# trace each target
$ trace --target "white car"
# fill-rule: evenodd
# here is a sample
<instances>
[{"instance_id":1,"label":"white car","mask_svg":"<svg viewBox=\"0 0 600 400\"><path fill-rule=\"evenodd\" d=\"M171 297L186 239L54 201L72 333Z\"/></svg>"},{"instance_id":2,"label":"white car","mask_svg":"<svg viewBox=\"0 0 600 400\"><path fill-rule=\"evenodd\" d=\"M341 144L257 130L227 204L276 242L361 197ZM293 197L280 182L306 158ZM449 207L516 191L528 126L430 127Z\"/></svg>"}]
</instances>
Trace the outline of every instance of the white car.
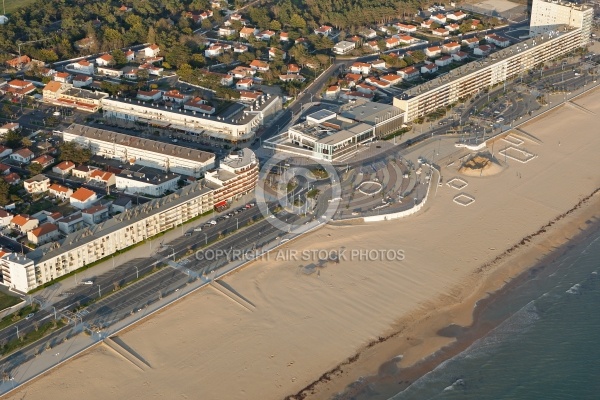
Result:
<instances>
[{"instance_id":1,"label":"white car","mask_svg":"<svg viewBox=\"0 0 600 400\"><path fill-rule=\"evenodd\" d=\"M85 280L87 281L83 281L82 284L87 285L93 285L93 281L91 280Z\"/></svg>"},{"instance_id":2,"label":"white car","mask_svg":"<svg viewBox=\"0 0 600 400\"><path fill-rule=\"evenodd\" d=\"M210 225L215 225L218 223L214 220L212 220L208 222Z\"/></svg>"},{"instance_id":3,"label":"white car","mask_svg":"<svg viewBox=\"0 0 600 400\"><path fill-rule=\"evenodd\" d=\"M194 232L198 232L202 231L202 228L201 227L197 227L193 229Z\"/></svg>"}]
</instances>

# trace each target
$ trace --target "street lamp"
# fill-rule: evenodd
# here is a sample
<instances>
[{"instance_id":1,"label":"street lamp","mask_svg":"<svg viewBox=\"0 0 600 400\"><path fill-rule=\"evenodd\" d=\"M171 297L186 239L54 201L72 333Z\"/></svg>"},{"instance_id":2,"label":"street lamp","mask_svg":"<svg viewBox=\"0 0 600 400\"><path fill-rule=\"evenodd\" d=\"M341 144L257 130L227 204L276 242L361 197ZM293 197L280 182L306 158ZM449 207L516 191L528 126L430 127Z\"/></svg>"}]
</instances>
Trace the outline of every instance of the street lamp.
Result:
<instances>
[{"instance_id":1,"label":"street lamp","mask_svg":"<svg viewBox=\"0 0 600 400\"><path fill-rule=\"evenodd\" d=\"M98 287L99 299L101 296L101 288L100 284L97 285Z\"/></svg>"},{"instance_id":2,"label":"street lamp","mask_svg":"<svg viewBox=\"0 0 600 400\"><path fill-rule=\"evenodd\" d=\"M207 235L204 231L203 233L205 236L205 245L207 245Z\"/></svg>"},{"instance_id":3,"label":"street lamp","mask_svg":"<svg viewBox=\"0 0 600 400\"><path fill-rule=\"evenodd\" d=\"M134 266L136 270L136 279L139 279L139 271L137 266Z\"/></svg>"}]
</instances>

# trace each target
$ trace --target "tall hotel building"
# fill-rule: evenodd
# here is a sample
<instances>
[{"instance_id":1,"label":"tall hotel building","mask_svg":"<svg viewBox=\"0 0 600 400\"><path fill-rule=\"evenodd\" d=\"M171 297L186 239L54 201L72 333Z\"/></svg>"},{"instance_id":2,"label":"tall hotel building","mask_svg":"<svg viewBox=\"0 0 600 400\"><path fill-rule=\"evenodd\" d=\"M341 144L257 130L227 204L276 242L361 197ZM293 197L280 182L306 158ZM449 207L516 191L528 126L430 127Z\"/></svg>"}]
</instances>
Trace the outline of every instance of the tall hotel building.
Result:
<instances>
[{"instance_id":1,"label":"tall hotel building","mask_svg":"<svg viewBox=\"0 0 600 400\"><path fill-rule=\"evenodd\" d=\"M542 0L534 0L532 9L530 39L508 47L494 53L488 57L457 68L446 74L404 92L401 96L394 98L393 104L406 112L406 121L411 121L454 103L463 98L490 87L521 75L535 66L556 58L588 44L590 37L593 9L589 6Z\"/></svg>"}]
</instances>

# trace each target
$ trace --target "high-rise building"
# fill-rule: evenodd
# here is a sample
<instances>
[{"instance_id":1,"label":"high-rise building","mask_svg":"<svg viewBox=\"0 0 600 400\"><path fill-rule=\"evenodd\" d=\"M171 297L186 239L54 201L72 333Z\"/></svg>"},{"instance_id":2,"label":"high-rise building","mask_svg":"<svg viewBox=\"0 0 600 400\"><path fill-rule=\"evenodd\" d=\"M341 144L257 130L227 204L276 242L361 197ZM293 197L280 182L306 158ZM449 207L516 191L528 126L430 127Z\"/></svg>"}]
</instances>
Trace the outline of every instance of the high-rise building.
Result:
<instances>
[{"instance_id":1,"label":"high-rise building","mask_svg":"<svg viewBox=\"0 0 600 400\"><path fill-rule=\"evenodd\" d=\"M530 36L535 36L551 31L555 31L562 26L567 26L582 29L581 39L582 41L581 46L587 45L590 39L593 16L593 8L586 5L556 0L533 0L531 9Z\"/></svg>"}]
</instances>

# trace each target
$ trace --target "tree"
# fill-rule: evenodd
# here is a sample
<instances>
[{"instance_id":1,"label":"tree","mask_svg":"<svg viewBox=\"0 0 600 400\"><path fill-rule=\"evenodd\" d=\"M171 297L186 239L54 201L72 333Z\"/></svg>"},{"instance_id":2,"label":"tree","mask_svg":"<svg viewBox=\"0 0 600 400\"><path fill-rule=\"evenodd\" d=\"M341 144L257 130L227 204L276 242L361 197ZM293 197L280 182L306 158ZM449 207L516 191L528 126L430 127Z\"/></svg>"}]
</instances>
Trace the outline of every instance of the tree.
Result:
<instances>
[{"instance_id":1,"label":"tree","mask_svg":"<svg viewBox=\"0 0 600 400\"><path fill-rule=\"evenodd\" d=\"M126 56L122 50L120 49L115 49L111 54L113 58L114 62L116 66L122 66L128 63Z\"/></svg>"},{"instance_id":2,"label":"tree","mask_svg":"<svg viewBox=\"0 0 600 400\"><path fill-rule=\"evenodd\" d=\"M91 150L87 148L83 148L78 144L74 142L65 142L60 145L60 152L59 161L71 161L76 164L80 164L87 163L91 158L92 154Z\"/></svg>"},{"instance_id":3,"label":"tree","mask_svg":"<svg viewBox=\"0 0 600 400\"><path fill-rule=\"evenodd\" d=\"M306 21L301 16L297 14L293 14L290 19L290 25L295 29L302 29L300 30L306 29Z\"/></svg>"},{"instance_id":4,"label":"tree","mask_svg":"<svg viewBox=\"0 0 600 400\"><path fill-rule=\"evenodd\" d=\"M33 176L37 175L41 173L43 169L42 165L38 163L30 163L27 168L32 176Z\"/></svg>"},{"instance_id":5,"label":"tree","mask_svg":"<svg viewBox=\"0 0 600 400\"><path fill-rule=\"evenodd\" d=\"M10 189L10 185L2 179L0 179L0 205L3 206L7 205L10 201L10 192L9 194Z\"/></svg>"},{"instance_id":6,"label":"tree","mask_svg":"<svg viewBox=\"0 0 600 400\"><path fill-rule=\"evenodd\" d=\"M21 145L24 147L28 147L32 146L32 143L30 139L26 137L23 137L21 140Z\"/></svg>"},{"instance_id":7,"label":"tree","mask_svg":"<svg viewBox=\"0 0 600 400\"><path fill-rule=\"evenodd\" d=\"M13 130L12 130L10 131L9 131L5 134L3 139L7 147L14 148L19 147L21 144L22 137L19 133Z\"/></svg>"}]
</instances>

